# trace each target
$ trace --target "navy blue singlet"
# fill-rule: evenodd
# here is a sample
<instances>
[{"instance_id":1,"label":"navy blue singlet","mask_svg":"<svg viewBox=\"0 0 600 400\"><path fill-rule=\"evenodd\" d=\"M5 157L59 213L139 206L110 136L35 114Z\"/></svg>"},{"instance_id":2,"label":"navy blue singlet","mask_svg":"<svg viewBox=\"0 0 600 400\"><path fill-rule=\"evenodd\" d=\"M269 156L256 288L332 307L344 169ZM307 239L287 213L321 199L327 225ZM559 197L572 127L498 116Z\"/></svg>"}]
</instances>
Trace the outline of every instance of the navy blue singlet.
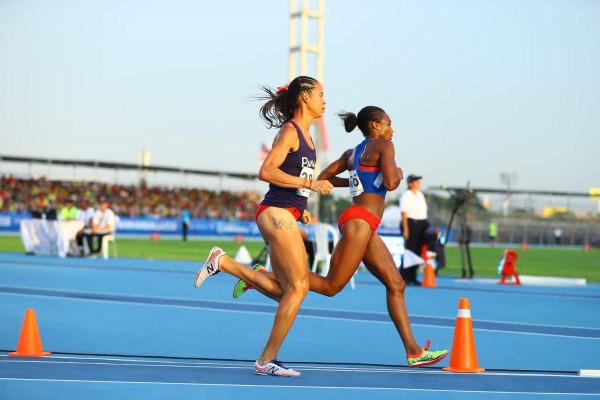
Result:
<instances>
[{"instance_id":1,"label":"navy blue singlet","mask_svg":"<svg viewBox=\"0 0 600 400\"><path fill-rule=\"evenodd\" d=\"M300 128L295 122L290 120L285 123L291 122L296 129L299 139L299 147L297 151L288 154L279 168L284 172L290 175L297 176L302 178L313 179L316 160L316 153L314 149L310 148L304 137ZM269 184L269 190L260 204L285 208L294 207L298 209L301 213L306 209L307 201L310 191L309 189L284 188L273 184Z\"/></svg>"}]
</instances>

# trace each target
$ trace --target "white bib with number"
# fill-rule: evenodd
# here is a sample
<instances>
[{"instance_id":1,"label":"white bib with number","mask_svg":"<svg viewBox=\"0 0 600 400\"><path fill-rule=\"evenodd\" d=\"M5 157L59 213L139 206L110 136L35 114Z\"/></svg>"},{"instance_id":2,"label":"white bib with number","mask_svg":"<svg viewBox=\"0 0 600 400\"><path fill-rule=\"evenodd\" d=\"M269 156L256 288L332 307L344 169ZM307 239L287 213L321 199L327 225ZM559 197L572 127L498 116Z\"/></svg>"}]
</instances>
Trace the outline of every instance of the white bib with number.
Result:
<instances>
[{"instance_id":1,"label":"white bib with number","mask_svg":"<svg viewBox=\"0 0 600 400\"><path fill-rule=\"evenodd\" d=\"M349 173L349 181L350 197L354 197L358 196L364 192L364 189L362 184L356 171L357 170L350 170Z\"/></svg>"},{"instance_id":2,"label":"white bib with number","mask_svg":"<svg viewBox=\"0 0 600 400\"><path fill-rule=\"evenodd\" d=\"M301 171L300 173L300 177L305 179L312 180L314 175L314 168L306 166L304 166ZM301 196L306 197L308 198L311 191L310 189L306 188L298 188L297 191L297 195Z\"/></svg>"}]
</instances>

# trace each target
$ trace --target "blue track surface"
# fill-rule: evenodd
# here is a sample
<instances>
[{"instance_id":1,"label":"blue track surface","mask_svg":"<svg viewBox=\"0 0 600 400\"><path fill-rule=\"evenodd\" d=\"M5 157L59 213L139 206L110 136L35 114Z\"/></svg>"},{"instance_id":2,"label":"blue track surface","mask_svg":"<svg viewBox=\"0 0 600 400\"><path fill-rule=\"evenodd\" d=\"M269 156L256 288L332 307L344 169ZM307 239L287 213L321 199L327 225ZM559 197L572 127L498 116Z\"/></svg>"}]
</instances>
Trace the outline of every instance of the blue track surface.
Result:
<instances>
[{"instance_id":1,"label":"blue track surface","mask_svg":"<svg viewBox=\"0 0 600 400\"><path fill-rule=\"evenodd\" d=\"M58 398L63 399L155 399L191 397L203 399L253 398L278 395L284 398L395 399L407 394L420 399L531 399L600 398L600 379L578 376L579 370L600 370L600 285L573 288L506 286L439 278L435 289L408 287L407 302L415 336L422 343L430 337L434 348L451 348L459 297L470 298L479 367L487 369L482 374L457 374L440 371L450 358L433 367L408 369L402 345L386 312L385 293L379 282L366 273L357 274L355 291L348 288L332 299L310 293L278 357L303 373L299 379L254 376L251 365L261 351L271 326L275 303L252 290L236 301L230 297L235 279L222 273L210 279L199 290L192 286L197 263L122 259L59 259L0 253L0 399ZM16 350L25 309L34 308L45 351L53 351L51 356L39 358L7 357L7 352Z\"/></svg>"}]
</instances>

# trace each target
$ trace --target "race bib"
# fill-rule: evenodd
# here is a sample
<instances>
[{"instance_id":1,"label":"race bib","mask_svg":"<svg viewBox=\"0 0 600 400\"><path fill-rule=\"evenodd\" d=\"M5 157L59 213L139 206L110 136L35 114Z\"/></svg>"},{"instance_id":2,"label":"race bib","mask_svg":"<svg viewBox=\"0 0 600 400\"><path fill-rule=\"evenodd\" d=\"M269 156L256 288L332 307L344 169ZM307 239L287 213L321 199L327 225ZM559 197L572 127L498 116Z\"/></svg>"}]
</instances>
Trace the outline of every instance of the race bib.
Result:
<instances>
[{"instance_id":1,"label":"race bib","mask_svg":"<svg viewBox=\"0 0 600 400\"><path fill-rule=\"evenodd\" d=\"M349 173L349 183L350 195L351 197L355 197L363 193L364 189L362 184L356 171L357 170L350 170Z\"/></svg>"},{"instance_id":2,"label":"race bib","mask_svg":"<svg viewBox=\"0 0 600 400\"><path fill-rule=\"evenodd\" d=\"M300 173L300 177L304 179L307 179L312 180L314 175L314 168L305 166L306 167L303 167ZM311 191L310 189L306 188L298 188L296 194L300 196L306 197L308 198Z\"/></svg>"}]
</instances>

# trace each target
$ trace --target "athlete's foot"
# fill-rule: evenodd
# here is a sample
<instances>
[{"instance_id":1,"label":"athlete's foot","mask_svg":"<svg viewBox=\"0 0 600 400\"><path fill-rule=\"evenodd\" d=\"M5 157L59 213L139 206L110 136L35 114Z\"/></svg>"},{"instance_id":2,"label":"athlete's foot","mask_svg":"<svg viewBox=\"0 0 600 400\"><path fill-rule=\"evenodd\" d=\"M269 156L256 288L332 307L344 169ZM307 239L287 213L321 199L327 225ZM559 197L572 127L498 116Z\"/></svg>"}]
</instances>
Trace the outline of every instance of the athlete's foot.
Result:
<instances>
[{"instance_id":1,"label":"athlete's foot","mask_svg":"<svg viewBox=\"0 0 600 400\"><path fill-rule=\"evenodd\" d=\"M248 290L253 289L251 285L244 281L240 279L241 280L238 280L234 286L233 293L233 298L238 298ZM259 264L256 264L252 269L256 271L258 271L262 273L266 273L267 269L263 266Z\"/></svg>"},{"instance_id":2,"label":"athlete's foot","mask_svg":"<svg viewBox=\"0 0 600 400\"><path fill-rule=\"evenodd\" d=\"M407 359L409 367L414 368L429 365L435 364L445 358L448 353L448 350L433 351L429 351L430 341L431 340L427 340L425 348L421 350L420 354L412 355L407 354Z\"/></svg>"},{"instance_id":3,"label":"athlete's foot","mask_svg":"<svg viewBox=\"0 0 600 400\"><path fill-rule=\"evenodd\" d=\"M220 247L215 246L212 249L205 263L198 272L194 283L195 287L200 287L204 280L210 276L212 276L220 272L219 267L219 260L222 256L226 254Z\"/></svg>"},{"instance_id":4,"label":"athlete's foot","mask_svg":"<svg viewBox=\"0 0 600 400\"><path fill-rule=\"evenodd\" d=\"M286 377L297 377L301 375L301 373L290 368L285 367L284 365L275 359L271 359L273 360L261 365L257 359L254 365L254 370L256 374L261 375L283 376Z\"/></svg>"}]
</instances>

